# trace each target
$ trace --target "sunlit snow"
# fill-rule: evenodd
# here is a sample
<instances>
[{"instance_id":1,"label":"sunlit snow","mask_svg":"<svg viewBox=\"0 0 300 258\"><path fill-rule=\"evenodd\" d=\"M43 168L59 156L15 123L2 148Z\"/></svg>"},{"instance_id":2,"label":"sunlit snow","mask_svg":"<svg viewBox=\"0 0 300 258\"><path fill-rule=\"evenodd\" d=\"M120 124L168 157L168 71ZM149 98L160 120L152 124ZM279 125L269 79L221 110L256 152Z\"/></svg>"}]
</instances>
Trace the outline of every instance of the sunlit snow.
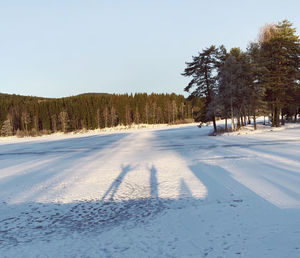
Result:
<instances>
[{"instance_id":1,"label":"sunlit snow","mask_svg":"<svg viewBox=\"0 0 300 258\"><path fill-rule=\"evenodd\" d=\"M28 139L2 138L0 142L0 256L19 257L52 256L83 257L300 257L300 125L291 125L278 129L260 126L256 133L249 127L241 132L215 137L207 136L212 126L205 126L200 129L194 125L180 126L112 132L96 132L79 135L60 135Z\"/></svg>"}]
</instances>

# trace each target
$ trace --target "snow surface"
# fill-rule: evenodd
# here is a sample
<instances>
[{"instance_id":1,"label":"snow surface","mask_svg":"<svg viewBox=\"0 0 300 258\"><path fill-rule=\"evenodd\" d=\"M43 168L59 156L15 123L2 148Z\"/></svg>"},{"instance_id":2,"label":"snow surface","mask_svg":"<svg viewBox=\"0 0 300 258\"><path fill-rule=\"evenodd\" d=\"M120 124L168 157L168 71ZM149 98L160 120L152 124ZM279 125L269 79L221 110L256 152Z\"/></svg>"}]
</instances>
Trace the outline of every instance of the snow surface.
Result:
<instances>
[{"instance_id":1,"label":"snow surface","mask_svg":"<svg viewBox=\"0 0 300 258\"><path fill-rule=\"evenodd\" d=\"M254 132L250 129L222 136L207 136L211 127L206 125L200 129L194 125L103 133L96 132L80 135L59 135L24 139L12 138L0 139L0 257L281 257L300 257L300 125L294 125L278 130L260 126L260 130Z\"/></svg>"}]
</instances>

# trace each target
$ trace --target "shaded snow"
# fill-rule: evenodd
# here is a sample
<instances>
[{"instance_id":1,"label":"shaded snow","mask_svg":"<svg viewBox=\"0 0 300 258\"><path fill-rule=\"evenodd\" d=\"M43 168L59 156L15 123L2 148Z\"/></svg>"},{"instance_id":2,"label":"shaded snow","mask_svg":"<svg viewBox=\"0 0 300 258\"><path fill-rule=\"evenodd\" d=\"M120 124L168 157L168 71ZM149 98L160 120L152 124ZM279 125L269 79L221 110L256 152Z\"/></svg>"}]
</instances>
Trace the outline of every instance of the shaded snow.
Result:
<instances>
[{"instance_id":1,"label":"shaded snow","mask_svg":"<svg viewBox=\"0 0 300 258\"><path fill-rule=\"evenodd\" d=\"M297 124L285 129L271 131L262 129L254 134L230 134L226 136L208 137L210 126L199 128L194 125L126 131L108 134L62 135L32 139L3 139L0 146L0 257L34 257L38 256L75 257L300 257L300 128Z\"/></svg>"}]
</instances>

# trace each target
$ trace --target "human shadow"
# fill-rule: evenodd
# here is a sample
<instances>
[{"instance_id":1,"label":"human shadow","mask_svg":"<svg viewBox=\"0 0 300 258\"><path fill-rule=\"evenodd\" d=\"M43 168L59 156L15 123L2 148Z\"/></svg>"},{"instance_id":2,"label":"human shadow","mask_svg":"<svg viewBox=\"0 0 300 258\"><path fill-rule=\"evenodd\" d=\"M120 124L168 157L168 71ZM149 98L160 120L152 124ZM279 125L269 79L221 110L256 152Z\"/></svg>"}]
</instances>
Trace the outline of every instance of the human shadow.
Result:
<instances>
[{"instance_id":1,"label":"human shadow","mask_svg":"<svg viewBox=\"0 0 300 258\"><path fill-rule=\"evenodd\" d=\"M266 238L273 240L272 236L278 230L277 225L281 223L280 219L293 219L292 229L297 233L299 226L299 220L285 215L283 211L270 203L233 178L228 170L218 165L218 159L212 164L208 164L203 161L196 160L192 164L188 162L186 169L204 184L208 192L206 199L198 199L193 197L187 180L180 179L179 199L160 198L158 192L160 179L157 169L153 164L149 169L149 188L144 189L150 192L149 198L143 198L115 201L116 194L120 188L121 184L132 168L128 165L122 167L121 171L105 193L101 200L66 203L46 203L0 204L0 251L9 249L13 250L18 245L21 249L30 242L39 244L39 241L50 242L49 246L59 239L69 238L74 236L84 243L84 239L93 240L93 235L99 242L95 245L100 257L124 257L124 247L123 243L127 241L130 254L134 254L138 247L133 241L137 241L141 238L143 249L145 244L144 238L145 234L151 246L145 254L149 256L153 255L155 246L149 237L155 238L160 233L165 239L169 235L176 237L173 246L162 242L156 254L165 255L169 249L178 246L182 248L183 254L175 250L172 257L186 257L185 253L191 247L186 244L189 239L197 239L193 243L197 244L197 253L194 257L216 257L213 249L219 248L222 252L222 256L233 257L247 256L248 246L253 247L252 242L259 241L264 243ZM156 133L156 143L166 145L168 153L172 152L190 162L189 156L192 152L184 153L181 149L172 147L177 141L171 138L175 135L171 135ZM285 247L286 241L281 244L267 244L259 249L262 254L269 247L290 251ZM175 209L180 209L187 208L162 219L157 221L157 216L163 215ZM101 246L102 238L105 245L110 241L115 243L118 249L113 246ZM115 229L108 237L102 233L111 229ZM286 231L279 230L277 234L284 238ZM123 241L129 234L135 234L134 238L130 235L129 240ZM216 137L212 144L219 147ZM154 223L158 229L152 233L151 229L155 228ZM232 252L228 248L239 248ZM137 226L138 231L130 230ZM285 216L276 216L279 212ZM289 239L297 238L296 234ZM199 142L193 141L194 146ZM213 242L206 243L206 239ZM163 155L163 150L158 154ZM235 158L234 154L229 158ZM200 235L199 239L194 235ZM244 250L238 250L245 246ZM180 133L180 129L175 132ZM113 248L115 252L110 252Z\"/></svg>"},{"instance_id":2,"label":"human shadow","mask_svg":"<svg viewBox=\"0 0 300 258\"><path fill-rule=\"evenodd\" d=\"M150 169L150 194L151 198L156 198L154 199L158 198L158 193L157 176L157 170L153 164L152 167Z\"/></svg>"},{"instance_id":3,"label":"human shadow","mask_svg":"<svg viewBox=\"0 0 300 258\"><path fill-rule=\"evenodd\" d=\"M116 194L122 182L127 174L132 168L130 165L123 166L122 164L122 168L120 173L116 179L113 182L105 193L101 199L101 201L110 200L108 201L113 201Z\"/></svg>"}]
</instances>

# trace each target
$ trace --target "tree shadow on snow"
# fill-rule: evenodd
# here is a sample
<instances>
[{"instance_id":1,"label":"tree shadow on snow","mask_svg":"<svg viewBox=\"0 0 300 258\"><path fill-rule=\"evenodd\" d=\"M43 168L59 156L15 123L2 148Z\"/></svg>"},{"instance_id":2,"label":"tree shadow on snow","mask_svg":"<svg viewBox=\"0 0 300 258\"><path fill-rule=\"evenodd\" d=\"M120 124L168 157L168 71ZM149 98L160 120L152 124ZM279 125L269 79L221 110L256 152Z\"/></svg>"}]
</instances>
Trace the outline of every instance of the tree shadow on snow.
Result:
<instances>
[{"instance_id":1,"label":"tree shadow on snow","mask_svg":"<svg viewBox=\"0 0 300 258\"><path fill-rule=\"evenodd\" d=\"M206 200L194 198L191 191L183 177L180 181L180 191L178 199L172 199L160 198L158 190L157 169L154 165L149 167L149 189L144 189L149 191L149 197L129 200L117 200L116 195L129 172L133 169L131 165L123 165L119 174L112 183L103 196L99 196L100 200L94 201L85 201L69 203L26 203L11 205L4 203L0 203L0 243L2 247L6 247L15 246L23 243L35 241L49 241L49 239L62 239L66 236L74 234L100 234L105 231L118 227L130 228L145 223L151 223L154 218L158 215L162 215L171 210L182 209L190 205L200 207L206 213L206 205L213 203L223 205L234 211L237 205L244 205L249 218L258 214L262 216L267 210L269 214L273 214L281 210L265 200L237 181L223 168L216 165L209 165L201 161L197 161L188 167L193 175L204 184L208 192ZM172 137L166 137L167 131L155 132L156 138L155 144L160 144L164 146L172 145ZM260 202L264 209L260 211L252 211L251 206L248 202L249 199ZM172 149L170 150L175 151L184 158L189 158L180 150ZM53 163L46 165L45 170L49 169ZM79 152L77 158L84 154L84 152ZM37 175L39 171L32 171L33 175ZM88 156L95 150L91 150L87 155ZM51 176L49 170L49 175L45 175L46 178ZM22 175L18 178L22 181ZM182 132L177 129L177 133Z\"/></svg>"},{"instance_id":2,"label":"tree shadow on snow","mask_svg":"<svg viewBox=\"0 0 300 258\"><path fill-rule=\"evenodd\" d=\"M27 159L21 161L26 161L19 163L16 157L6 157L7 160L11 159L11 166L14 171L14 165L18 165L20 172L5 176L0 179L0 195L3 195L17 184L22 186L18 192L12 194L11 199L21 195L24 201L39 196L46 190L42 188L27 192L32 187L40 182L46 183L47 187L50 188L57 182L55 179L57 177L62 180L70 175L70 170L73 176L72 167L76 166L77 171L80 166L84 171L88 165L99 157L106 155L106 149L110 149L117 145L121 139L128 135L126 134L117 134L111 139L104 136L86 137L82 137L86 139L85 143L81 138L72 139L76 141L72 144L71 139L56 141L49 143L45 142L41 143L31 143L29 148L41 150L46 149L49 144L52 144L53 153L44 155L42 159L38 156L34 155L29 155ZM55 149L64 149L65 153L63 154L54 150ZM9 166L0 169L8 170ZM65 146L64 143L70 144Z\"/></svg>"}]
</instances>

